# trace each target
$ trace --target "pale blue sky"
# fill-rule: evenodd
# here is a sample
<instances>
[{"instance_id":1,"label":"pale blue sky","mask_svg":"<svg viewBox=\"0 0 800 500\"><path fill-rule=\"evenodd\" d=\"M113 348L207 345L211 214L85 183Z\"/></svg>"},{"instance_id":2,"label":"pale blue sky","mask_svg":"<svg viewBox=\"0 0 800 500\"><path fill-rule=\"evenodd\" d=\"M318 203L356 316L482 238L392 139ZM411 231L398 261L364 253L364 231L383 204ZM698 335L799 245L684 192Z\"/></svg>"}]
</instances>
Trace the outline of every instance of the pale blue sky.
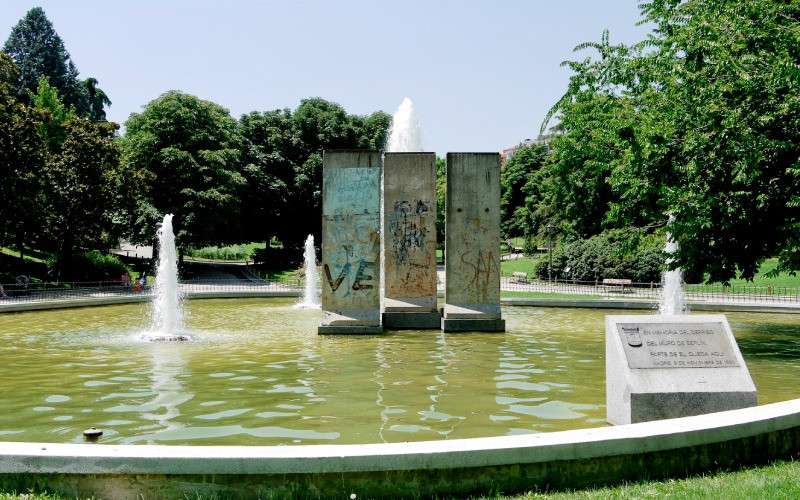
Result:
<instances>
[{"instance_id":1,"label":"pale blue sky","mask_svg":"<svg viewBox=\"0 0 800 500\"><path fill-rule=\"evenodd\" d=\"M582 58L591 52L573 54L572 49L584 41L599 41L603 30L609 28L612 43L643 40L648 29L635 26L640 17L636 0L421 1L379 0L265 0L189 1L3 0L0 10L0 42L6 41L11 29L31 7L42 6L84 78L94 76L113 102L108 118L119 123L167 90L177 89L223 105L237 118L247 112L297 107L301 99L316 96L341 104L349 113L366 114L379 110L393 114L406 95L413 101L422 129L425 149L439 153L499 151L536 135L547 111L564 92L570 71L558 65L565 59Z\"/></svg>"}]
</instances>

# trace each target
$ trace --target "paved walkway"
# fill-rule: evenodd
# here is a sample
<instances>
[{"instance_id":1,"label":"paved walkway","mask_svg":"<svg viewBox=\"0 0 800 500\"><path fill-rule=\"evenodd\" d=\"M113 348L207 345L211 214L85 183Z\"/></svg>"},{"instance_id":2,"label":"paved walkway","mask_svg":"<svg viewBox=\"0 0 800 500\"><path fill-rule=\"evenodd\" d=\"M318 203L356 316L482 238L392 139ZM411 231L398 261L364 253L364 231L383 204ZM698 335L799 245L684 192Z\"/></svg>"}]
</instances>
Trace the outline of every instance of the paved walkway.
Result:
<instances>
[{"instance_id":1,"label":"paved walkway","mask_svg":"<svg viewBox=\"0 0 800 500\"><path fill-rule=\"evenodd\" d=\"M110 249L109 252L113 254L128 257L144 259L152 259L153 255L153 246L142 246L134 245L126 241L122 240L120 242L120 247L116 249Z\"/></svg>"}]
</instances>

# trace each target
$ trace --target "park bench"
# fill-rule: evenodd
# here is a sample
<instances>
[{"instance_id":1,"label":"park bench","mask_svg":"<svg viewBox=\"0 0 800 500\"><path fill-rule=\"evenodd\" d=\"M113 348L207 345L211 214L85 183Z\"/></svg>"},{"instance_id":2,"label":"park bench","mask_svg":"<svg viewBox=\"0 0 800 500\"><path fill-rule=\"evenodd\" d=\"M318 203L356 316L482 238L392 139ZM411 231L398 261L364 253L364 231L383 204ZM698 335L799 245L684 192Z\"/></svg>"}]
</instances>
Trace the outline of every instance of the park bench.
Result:
<instances>
[{"instance_id":1,"label":"park bench","mask_svg":"<svg viewBox=\"0 0 800 500\"><path fill-rule=\"evenodd\" d=\"M618 286L619 287L619 291L624 294L625 290L625 286L632 286L632 279L627 279L607 278L602 281L604 286L611 287L610 290L615 292Z\"/></svg>"},{"instance_id":2,"label":"park bench","mask_svg":"<svg viewBox=\"0 0 800 500\"><path fill-rule=\"evenodd\" d=\"M132 283L130 273L126 273L118 277L110 277L105 279L101 282L101 286L109 286L126 287L130 287Z\"/></svg>"},{"instance_id":3,"label":"park bench","mask_svg":"<svg viewBox=\"0 0 800 500\"><path fill-rule=\"evenodd\" d=\"M528 273L526 272L513 272L512 275L512 280L518 283L528 283Z\"/></svg>"}]
</instances>

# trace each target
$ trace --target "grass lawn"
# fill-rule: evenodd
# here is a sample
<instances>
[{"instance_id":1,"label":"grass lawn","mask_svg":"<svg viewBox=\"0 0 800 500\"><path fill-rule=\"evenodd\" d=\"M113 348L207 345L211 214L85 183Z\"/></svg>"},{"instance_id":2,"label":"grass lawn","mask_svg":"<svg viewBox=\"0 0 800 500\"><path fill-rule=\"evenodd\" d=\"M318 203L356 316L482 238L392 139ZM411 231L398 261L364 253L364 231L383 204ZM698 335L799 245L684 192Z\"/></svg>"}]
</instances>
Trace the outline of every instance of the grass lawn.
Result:
<instances>
[{"instance_id":1,"label":"grass lawn","mask_svg":"<svg viewBox=\"0 0 800 500\"><path fill-rule=\"evenodd\" d=\"M705 498L731 499L758 498L800 498L800 461L778 461L766 466L681 479L670 479L663 481L643 481L610 487L554 493L532 493L516 496L502 496L480 497L486 499L530 500L535 499L631 499L654 498L686 499Z\"/></svg>"},{"instance_id":2,"label":"grass lawn","mask_svg":"<svg viewBox=\"0 0 800 500\"><path fill-rule=\"evenodd\" d=\"M292 278L297 278L298 280L301 276L301 271L296 269L289 269L267 270L257 268L253 271L262 278L265 279L277 281L281 281L288 280Z\"/></svg>"},{"instance_id":3,"label":"grass lawn","mask_svg":"<svg viewBox=\"0 0 800 500\"><path fill-rule=\"evenodd\" d=\"M796 287L800 286L800 276L796 275L792 276L786 273L782 273L776 277L772 278L765 277L765 274L775 269L778 263L777 258L768 259L760 266L759 271L754 277L752 282L741 279L730 280L730 285L759 286L771 286L780 287L784 286L791 287Z\"/></svg>"},{"instance_id":4,"label":"grass lawn","mask_svg":"<svg viewBox=\"0 0 800 500\"><path fill-rule=\"evenodd\" d=\"M514 496L497 495L476 497L481 500L586 499L631 499L654 498L686 499L705 498L733 499L746 498L800 498L800 461L778 461L765 466L680 479L669 479L662 481L643 481L608 487L550 493L530 493ZM61 500L77 498L51 494L36 494L9 492L0 492L0 500ZM198 495L196 498L215 498Z\"/></svg>"},{"instance_id":5,"label":"grass lawn","mask_svg":"<svg viewBox=\"0 0 800 500\"><path fill-rule=\"evenodd\" d=\"M0 283L12 283L17 275L23 274L35 276L45 276L47 272L47 260L51 254L28 248L25 249L25 263L24 268L21 264L19 258L19 251L6 247L0 247Z\"/></svg>"},{"instance_id":6,"label":"grass lawn","mask_svg":"<svg viewBox=\"0 0 800 500\"><path fill-rule=\"evenodd\" d=\"M501 262L501 274L504 276L511 276L513 272L526 272L530 278L535 278L536 274L536 268L539 262L548 258L547 254L543 254L542 256L535 256L531 258L527 257L522 258L505 260Z\"/></svg>"}]
</instances>

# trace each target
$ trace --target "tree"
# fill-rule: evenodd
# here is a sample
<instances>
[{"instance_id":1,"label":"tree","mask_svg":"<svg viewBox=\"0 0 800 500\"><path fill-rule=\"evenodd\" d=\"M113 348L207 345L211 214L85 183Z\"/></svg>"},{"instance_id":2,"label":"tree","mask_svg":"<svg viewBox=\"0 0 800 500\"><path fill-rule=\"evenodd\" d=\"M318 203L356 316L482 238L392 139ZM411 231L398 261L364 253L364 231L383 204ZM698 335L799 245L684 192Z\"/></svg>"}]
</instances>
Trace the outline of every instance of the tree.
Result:
<instances>
[{"instance_id":1,"label":"tree","mask_svg":"<svg viewBox=\"0 0 800 500\"><path fill-rule=\"evenodd\" d=\"M103 122L107 121L106 118L105 107L109 106L112 104L106 93L97 86L98 82L96 78L90 77L82 82L88 94L88 98L89 116L92 121L97 122Z\"/></svg>"},{"instance_id":2,"label":"tree","mask_svg":"<svg viewBox=\"0 0 800 500\"><path fill-rule=\"evenodd\" d=\"M437 239L437 246L443 250L445 246L445 218L446 196L446 158L436 157L436 185L437 209L436 225Z\"/></svg>"},{"instance_id":3,"label":"tree","mask_svg":"<svg viewBox=\"0 0 800 500\"><path fill-rule=\"evenodd\" d=\"M155 226L167 212L174 214L174 228L179 248L238 242L241 237L239 222L241 192L245 183L240 170L240 145L236 122L226 109L214 103L177 91L169 91L146 105L142 113L132 114L126 123L126 132L121 141L128 168L146 179L147 188L138 195L140 201L132 229L132 241L151 242L155 234Z\"/></svg>"},{"instance_id":4,"label":"tree","mask_svg":"<svg viewBox=\"0 0 800 500\"><path fill-rule=\"evenodd\" d=\"M46 76L61 97L67 109L74 106L78 115L88 117L95 121L105 121L105 114L103 107L112 104L105 93L97 87L97 79L88 77L84 82L78 79L78 70L65 47L63 41L57 33L42 8L37 7L30 10L12 30L2 50L12 57L20 71L14 86L14 91L19 99L27 101L29 93L36 93L41 77Z\"/></svg>"},{"instance_id":5,"label":"tree","mask_svg":"<svg viewBox=\"0 0 800 500\"><path fill-rule=\"evenodd\" d=\"M269 239L273 236L283 243L285 250L299 256L304 241L310 232L320 242L321 230L322 162L324 149L378 149L383 147L391 120L390 115L379 111L368 116L350 115L339 105L320 98L304 99L294 112L287 109L264 112L254 112L241 117L239 129L242 137L243 174L247 180L248 189L243 199L246 210L242 211L245 234ZM308 221L308 224L296 224L297 220Z\"/></svg>"},{"instance_id":6,"label":"tree","mask_svg":"<svg viewBox=\"0 0 800 500\"><path fill-rule=\"evenodd\" d=\"M242 116L239 121L239 129L242 139L242 152L243 174L248 187L242 198L243 208L241 212L244 238L249 240L270 242L273 238L282 239L296 222L290 211L292 193L295 177L295 165L291 159L299 155L293 150L298 141L295 137L291 111L286 109L261 113L255 112Z\"/></svg>"},{"instance_id":7,"label":"tree","mask_svg":"<svg viewBox=\"0 0 800 500\"><path fill-rule=\"evenodd\" d=\"M567 133L554 139L555 154L548 166L547 203L568 231L583 238L613 228L635 228L648 232L665 227L681 243L674 262L692 276L723 282L738 275L751 279L765 257L780 256L779 272L800 270L800 200L797 196L800 167L800 3L771 1L658 0L640 4L644 20L655 27L648 39L632 46L611 45L605 33L600 43L582 44L578 49L593 48L599 52L599 59L565 63L574 71L568 90L550 114L558 113Z\"/></svg>"},{"instance_id":8,"label":"tree","mask_svg":"<svg viewBox=\"0 0 800 500\"><path fill-rule=\"evenodd\" d=\"M43 116L38 111L25 105L15 98L11 83L18 78L18 72L10 56L0 52L0 184L4 192L4 202L0 214L0 243L14 242L20 252L20 261L24 263L25 246L40 225L39 217L41 212L40 194L41 190L40 174L44 166L45 156L45 148L38 131Z\"/></svg>"},{"instance_id":9,"label":"tree","mask_svg":"<svg viewBox=\"0 0 800 500\"><path fill-rule=\"evenodd\" d=\"M44 112L42 122L39 128L39 133L49 153L57 154L66 138L67 134L65 123L76 116L74 107L67 108L62 101L56 88L50 85L48 76L41 76L36 93L29 93L32 106Z\"/></svg>"},{"instance_id":10,"label":"tree","mask_svg":"<svg viewBox=\"0 0 800 500\"><path fill-rule=\"evenodd\" d=\"M531 203L527 203L526 199L535 194L540 183L539 171L543 164L546 157L546 147L535 145L518 149L505 165L500 177L501 193L501 229L504 234L510 236L524 235L529 238L538 230L538 226L533 225L533 212L531 209L540 203L538 197L532 198Z\"/></svg>"},{"instance_id":11,"label":"tree","mask_svg":"<svg viewBox=\"0 0 800 500\"><path fill-rule=\"evenodd\" d=\"M126 193L132 178L120 162L121 152L115 141L116 124L95 124L86 118L74 117L64 123L65 138L56 153L49 156L46 168L43 173L45 206L43 221L45 236L59 256L58 274L69 267L73 252L76 248L105 249L116 234L113 220L126 206Z\"/></svg>"}]
</instances>

